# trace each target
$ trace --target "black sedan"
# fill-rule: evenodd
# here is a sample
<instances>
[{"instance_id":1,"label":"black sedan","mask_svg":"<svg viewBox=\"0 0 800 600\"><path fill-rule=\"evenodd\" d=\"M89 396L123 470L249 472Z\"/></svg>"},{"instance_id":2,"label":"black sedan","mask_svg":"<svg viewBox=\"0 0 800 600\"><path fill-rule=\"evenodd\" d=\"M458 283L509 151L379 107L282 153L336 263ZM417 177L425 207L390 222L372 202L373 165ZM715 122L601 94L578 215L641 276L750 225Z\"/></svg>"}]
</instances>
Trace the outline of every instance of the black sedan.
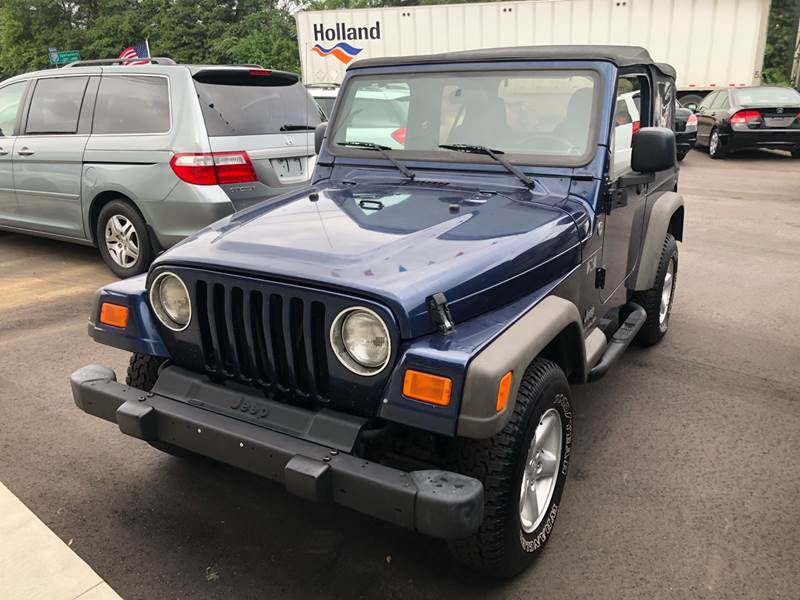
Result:
<instances>
[{"instance_id":1,"label":"black sedan","mask_svg":"<svg viewBox=\"0 0 800 600\"><path fill-rule=\"evenodd\" d=\"M682 161L686 155L695 145L697 138L697 117L691 109L683 107L676 102L675 115L675 123L677 160Z\"/></svg>"},{"instance_id":2,"label":"black sedan","mask_svg":"<svg viewBox=\"0 0 800 600\"><path fill-rule=\"evenodd\" d=\"M706 96L697 110L698 125L697 144L708 147L710 156L716 159L724 158L728 153L749 149L763 148L787 150L796 158L800 158L800 93L791 88L771 86L731 88L713 91Z\"/></svg>"}]
</instances>

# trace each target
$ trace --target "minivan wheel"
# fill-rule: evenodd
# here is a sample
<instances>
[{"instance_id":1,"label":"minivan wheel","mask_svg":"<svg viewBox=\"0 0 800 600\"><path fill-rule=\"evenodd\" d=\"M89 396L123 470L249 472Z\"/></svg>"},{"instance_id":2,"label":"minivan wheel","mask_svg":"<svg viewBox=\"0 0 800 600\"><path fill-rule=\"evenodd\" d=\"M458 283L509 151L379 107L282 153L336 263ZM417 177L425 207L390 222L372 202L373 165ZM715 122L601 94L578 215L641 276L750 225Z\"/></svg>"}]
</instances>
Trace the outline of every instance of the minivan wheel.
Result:
<instances>
[{"instance_id":1,"label":"minivan wheel","mask_svg":"<svg viewBox=\"0 0 800 600\"><path fill-rule=\"evenodd\" d=\"M126 278L146 271L152 261L153 253L144 219L134 207L128 202L120 199L109 202L101 209L97 223L96 238L101 255L111 271L121 278Z\"/></svg>"},{"instance_id":2,"label":"minivan wheel","mask_svg":"<svg viewBox=\"0 0 800 600\"><path fill-rule=\"evenodd\" d=\"M484 485L484 519L478 531L465 539L450 541L450 549L456 559L470 568L483 574L498 577L509 577L526 569L544 547L550 536L560 506L570 458L573 431L570 387L562 370L551 361L537 357L522 375L519 389L510 419L503 429L492 438L484 440L459 439L455 448L456 454L452 465L457 471L480 479Z\"/></svg>"}]
</instances>

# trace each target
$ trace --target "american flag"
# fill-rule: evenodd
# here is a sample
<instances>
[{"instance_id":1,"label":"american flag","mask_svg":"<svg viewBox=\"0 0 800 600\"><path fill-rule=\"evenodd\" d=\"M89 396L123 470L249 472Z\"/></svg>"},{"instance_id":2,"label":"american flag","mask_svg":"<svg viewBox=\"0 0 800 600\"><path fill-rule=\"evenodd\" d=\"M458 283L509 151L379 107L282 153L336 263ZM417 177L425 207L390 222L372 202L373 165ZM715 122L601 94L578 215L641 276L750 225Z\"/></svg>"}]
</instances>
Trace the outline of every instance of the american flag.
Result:
<instances>
[{"instance_id":1,"label":"american flag","mask_svg":"<svg viewBox=\"0 0 800 600\"><path fill-rule=\"evenodd\" d=\"M129 66L144 65L149 64L149 60L130 60L133 59L150 58L149 45L146 40L127 48L120 53L119 58L125 60L124 65Z\"/></svg>"}]
</instances>

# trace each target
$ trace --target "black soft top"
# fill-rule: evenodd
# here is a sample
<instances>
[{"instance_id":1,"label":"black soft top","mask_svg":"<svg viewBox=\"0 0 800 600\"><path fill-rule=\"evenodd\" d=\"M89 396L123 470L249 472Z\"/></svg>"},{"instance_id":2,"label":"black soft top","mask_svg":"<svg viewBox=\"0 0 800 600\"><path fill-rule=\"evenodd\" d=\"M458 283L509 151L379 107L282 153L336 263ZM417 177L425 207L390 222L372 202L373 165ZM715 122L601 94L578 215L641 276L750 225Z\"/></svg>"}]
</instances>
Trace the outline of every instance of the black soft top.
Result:
<instances>
[{"instance_id":1,"label":"black soft top","mask_svg":"<svg viewBox=\"0 0 800 600\"><path fill-rule=\"evenodd\" d=\"M364 59L353 62L347 70L388 66L392 66L464 62L530 60L603 60L621 67L640 65L652 65L665 75L674 79L676 74L673 67L665 63L655 63L646 49L636 46L588 45L543 45L541 46L511 47L461 51L429 55Z\"/></svg>"}]
</instances>

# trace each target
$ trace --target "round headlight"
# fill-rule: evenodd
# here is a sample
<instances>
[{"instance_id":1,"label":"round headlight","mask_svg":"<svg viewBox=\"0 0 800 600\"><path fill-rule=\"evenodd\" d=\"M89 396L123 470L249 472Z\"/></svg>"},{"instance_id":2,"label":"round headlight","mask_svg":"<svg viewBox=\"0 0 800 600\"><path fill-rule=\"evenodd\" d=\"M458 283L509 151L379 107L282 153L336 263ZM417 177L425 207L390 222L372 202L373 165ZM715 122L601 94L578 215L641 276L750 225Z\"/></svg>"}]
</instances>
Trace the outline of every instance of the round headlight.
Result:
<instances>
[{"instance_id":1,"label":"round headlight","mask_svg":"<svg viewBox=\"0 0 800 600\"><path fill-rule=\"evenodd\" d=\"M152 284L150 295L151 305L159 320L167 327L175 331L181 331L187 327L191 319L191 303L187 288L181 279L173 273L166 272L159 275Z\"/></svg>"},{"instance_id":2,"label":"round headlight","mask_svg":"<svg viewBox=\"0 0 800 600\"><path fill-rule=\"evenodd\" d=\"M374 375L381 371L389 361L391 346L389 332L383 320L372 310L361 307L345 309L335 319L331 329L331 343L336 355L345 367L352 371L361 375Z\"/></svg>"}]
</instances>

